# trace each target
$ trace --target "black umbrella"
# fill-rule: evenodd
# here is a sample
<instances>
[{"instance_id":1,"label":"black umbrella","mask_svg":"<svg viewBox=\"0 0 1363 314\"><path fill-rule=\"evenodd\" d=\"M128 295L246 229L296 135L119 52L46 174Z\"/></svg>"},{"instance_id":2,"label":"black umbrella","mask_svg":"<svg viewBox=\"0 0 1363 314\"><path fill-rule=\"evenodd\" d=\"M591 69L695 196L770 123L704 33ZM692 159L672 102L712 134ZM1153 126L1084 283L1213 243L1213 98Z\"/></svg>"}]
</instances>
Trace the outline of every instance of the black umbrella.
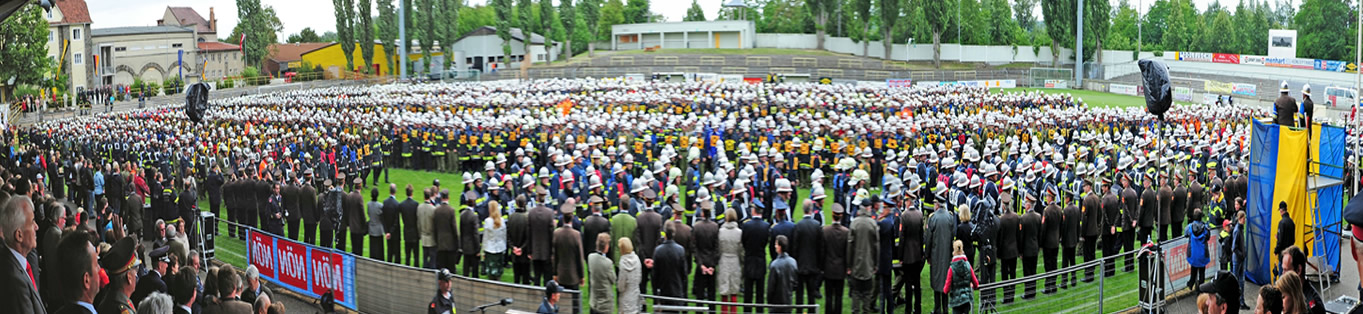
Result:
<instances>
[{"instance_id":1,"label":"black umbrella","mask_svg":"<svg viewBox=\"0 0 1363 314\"><path fill-rule=\"evenodd\" d=\"M1169 68L1162 62L1156 59L1144 59L1137 62L1142 74L1146 95L1147 111L1163 120L1164 114L1172 106L1172 99L1171 82L1169 76Z\"/></svg>"}]
</instances>

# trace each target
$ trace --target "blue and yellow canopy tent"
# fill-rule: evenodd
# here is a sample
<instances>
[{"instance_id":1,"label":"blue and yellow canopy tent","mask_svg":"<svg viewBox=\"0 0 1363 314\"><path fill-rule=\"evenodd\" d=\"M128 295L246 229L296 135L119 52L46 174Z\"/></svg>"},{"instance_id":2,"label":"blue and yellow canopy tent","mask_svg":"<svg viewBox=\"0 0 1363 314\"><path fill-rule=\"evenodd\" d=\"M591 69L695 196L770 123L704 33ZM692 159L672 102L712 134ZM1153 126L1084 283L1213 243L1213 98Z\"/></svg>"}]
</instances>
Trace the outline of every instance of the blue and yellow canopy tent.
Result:
<instances>
[{"instance_id":1,"label":"blue and yellow canopy tent","mask_svg":"<svg viewBox=\"0 0 1363 314\"><path fill-rule=\"evenodd\" d=\"M1340 242L1342 230L1344 160L1346 153L1346 133L1344 128L1316 123L1309 128L1297 128L1277 125L1270 120L1254 120L1250 144L1249 181L1247 207L1248 245L1245 275L1248 280L1260 285L1272 282L1272 268L1281 260L1271 251L1277 244L1277 226L1282 218L1277 208L1280 202L1285 202L1296 227L1296 245L1307 251L1308 256L1319 257L1332 269L1338 269L1340 258Z\"/></svg>"}]
</instances>

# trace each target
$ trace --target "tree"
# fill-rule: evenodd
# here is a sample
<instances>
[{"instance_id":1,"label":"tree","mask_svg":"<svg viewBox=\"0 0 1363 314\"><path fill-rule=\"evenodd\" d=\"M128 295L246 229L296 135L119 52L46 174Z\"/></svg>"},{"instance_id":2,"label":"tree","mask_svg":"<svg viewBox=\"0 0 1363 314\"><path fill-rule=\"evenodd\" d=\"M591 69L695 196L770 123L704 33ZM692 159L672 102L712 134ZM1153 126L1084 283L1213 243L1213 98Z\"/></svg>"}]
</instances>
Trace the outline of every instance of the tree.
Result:
<instances>
[{"instance_id":1,"label":"tree","mask_svg":"<svg viewBox=\"0 0 1363 314\"><path fill-rule=\"evenodd\" d=\"M760 24L758 33L803 33L806 26L805 20L810 18L810 11L803 9L799 0L769 0L762 8L760 20L766 22Z\"/></svg>"},{"instance_id":2,"label":"tree","mask_svg":"<svg viewBox=\"0 0 1363 314\"><path fill-rule=\"evenodd\" d=\"M374 45L374 38L372 10L372 0L361 0L357 3L358 15L358 25L355 25L357 42L359 44L362 55L364 70L361 72L368 73L371 71L373 63Z\"/></svg>"},{"instance_id":3,"label":"tree","mask_svg":"<svg viewBox=\"0 0 1363 314\"><path fill-rule=\"evenodd\" d=\"M649 0L629 0L624 8L622 13L624 17L623 23L627 24L640 23L646 23L650 22L649 18L650 12Z\"/></svg>"},{"instance_id":4,"label":"tree","mask_svg":"<svg viewBox=\"0 0 1363 314\"><path fill-rule=\"evenodd\" d=\"M1017 44L1016 38L1018 33L1020 33L1020 25L1010 17L1014 16L1012 9L1008 4L1007 0L988 0L990 11L989 24L990 28L989 41L991 44L998 45L1008 44L1015 45Z\"/></svg>"},{"instance_id":5,"label":"tree","mask_svg":"<svg viewBox=\"0 0 1363 314\"><path fill-rule=\"evenodd\" d=\"M686 14L683 19L683 21L707 21L703 10L698 4L697 0L693 0L691 5L686 12Z\"/></svg>"},{"instance_id":6,"label":"tree","mask_svg":"<svg viewBox=\"0 0 1363 314\"><path fill-rule=\"evenodd\" d=\"M814 16L815 42L815 49L823 49L823 43L826 39L829 28L829 17L833 12L838 10L838 0L804 0L804 8L810 11L810 15ZM774 18L780 19L782 16L774 16Z\"/></svg>"},{"instance_id":7,"label":"tree","mask_svg":"<svg viewBox=\"0 0 1363 314\"><path fill-rule=\"evenodd\" d=\"M40 85L46 80L51 79L54 61L47 56L47 34L48 24L43 16L42 9L36 5L23 5L8 18L0 22L0 57L0 77L7 83L10 78L14 78L14 84L4 84L0 91L1 99L12 99L16 85Z\"/></svg>"},{"instance_id":8,"label":"tree","mask_svg":"<svg viewBox=\"0 0 1363 314\"><path fill-rule=\"evenodd\" d=\"M440 40L442 47L442 51L447 51L458 39L461 33L458 29L460 20L462 20L461 11L461 0L440 0L440 10L442 17L439 27ZM455 60L453 54L447 52L444 59L444 69L452 69L451 65Z\"/></svg>"},{"instance_id":9,"label":"tree","mask_svg":"<svg viewBox=\"0 0 1363 314\"><path fill-rule=\"evenodd\" d=\"M277 32L282 31L283 26L272 7L262 7L259 0L236 0L238 15L243 17L234 28L231 38L238 39L245 37L243 41L243 61L248 65L260 65L269 53L269 45L277 42Z\"/></svg>"},{"instance_id":10,"label":"tree","mask_svg":"<svg viewBox=\"0 0 1363 314\"><path fill-rule=\"evenodd\" d=\"M532 34L538 32L539 21L533 18L534 7L531 0L517 0L517 6L518 16L517 20L523 36L522 42L523 52L522 58L528 57L530 53L531 40Z\"/></svg>"},{"instance_id":11,"label":"tree","mask_svg":"<svg viewBox=\"0 0 1363 314\"><path fill-rule=\"evenodd\" d=\"M327 31L322 34L319 38L319 42L338 42L337 38L338 38L337 34L333 31Z\"/></svg>"},{"instance_id":12,"label":"tree","mask_svg":"<svg viewBox=\"0 0 1363 314\"><path fill-rule=\"evenodd\" d=\"M581 20L575 8L574 9L572 0L560 0L559 15L559 20L562 24L562 28L566 34L565 43L563 51L564 55L563 60L569 60L575 53L575 48L572 44L577 38L578 25L583 25L576 22ZM594 0L583 0L585 2Z\"/></svg>"},{"instance_id":13,"label":"tree","mask_svg":"<svg viewBox=\"0 0 1363 314\"><path fill-rule=\"evenodd\" d=\"M1042 0L1041 3L1045 24L1046 32L1049 38L1051 38L1052 65L1058 65L1060 61L1059 56L1060 47L1065 46L1069 46L1073 41L1072 37L1074 33L1075 11L1077 3L1072 0Z\"/></svg>"},{"instance_id":14,"label":"tree","mask_svg":"<svg viewBox=\"0 0 1363 314\"><path fill-rule=\"evenodd\" d=\"M581 17L586 23L584 28L591 37L587 49L589 57L594 57L595 42L601 38L609 38L609 35L602 35L598 30L603 26L608 27L623 20L623 4L618 0L612 0L603 7L598 0L581 0L578 6Z\"/></svg>"},{"instance_id":15,"label":"tree","mask_svg":"<svg viewBox=\"0 0 1363 314\"><path fill-rule=\"evenodd\" d=\"M892 49L894 41L892 35L893 27L902 13L900 6L900 0L877 0L878 8L880 15L880 26L882 42L884 51L883 55L883 59L888 60L892 59Z\"/></svg>"},{"instance_id":16,"label":"tree","mask_svg":"<svg viewBox=\"0 0 1363 314\"><path fill-rule=\"evenodd\" d=\"M1036 18L1033 13L1033 12L1038 0L1015 0L1012 6L1012 9L1015 20L1021 27L1023 29L1029 32L1035 30Z\"/></svg>"},{"instance_id":17,"label":"tree","mask_svg":"<svg viewBox=\"0 0 1363 314\"><path fill-rule=\"evenodd\" d=\"M1105 46L1115 49L1124 50L1135 50L1135 41L1138 35L1137 23L1139 23L1138 18L1138 12L1131 5L1130 0L1120 0L1112 20L1112 25L1104 41Z\"/></svg>"},{"instance_id":18,"label":"tree","mask_svg":"<svg viewBox=\"0 0 1363 314\"><path fill-rule=\"evenodd\" d=\"M853 0L852 4L858 20L861 24L860 41L862 42L863 50L862 56L868 56L869 41L868 34L872 18L871 14L872 2L871 0Z\"/></svg>"},{"instance_id":19,"label":"tree","mask_svg":"<svg viewBox=\"0 0 1363 314\"><path fill-rule=\"evenodd\" d=\"M554 45L549 41L563 41L564 39L557 31L554 14L555 10L552 4L552 0L540 0L538 4L539 8L539 14L541 25L539 29L542 34L546 39L546 61L552 58L551 53L551 49Z\"/></svg>"},{"instance_id":20,"label":"tree","mask_svg":"<svg viewBox=\"0 0 1363 314\"><path fill-rule=\"evenodd\" d=\"M1358 15L1344 0L1303 0L1293 21L1300 36L1298 40L1298 57L1331 60L1354 60L1354 42L1346 39L1356 35L1356 19Z\"/></svg>"},{"instance_id":21,"label":"tree","mask_svg":"<svg viewBox=\"0 0 1363 314\"><path fill-rule=\"evenodd\" d=\"M347 71L354 70L353 53L355 46L355 36L352 27L355 22L354 4L354 0L333 0L336 29L338 40L340 44L347 63ZM241 15L245 17L250 15Z\"/></svg>"},{"instance_id":22,"label":"tree","mask_svg":"<svg viewBox=\"0 0 1363 314\"><path fill-rule=\"evenodd\" d=\"M444 14L440 10L440 0L420 0L414 4L419 13L420 21L417 28L419 35L417 39L423 54L421 61L424 65L422 67L428 74L433 66L431 61L436 41L442 38L445 29L443 23L445 23Z\"/></svg>"},{"instance_id":23,"label":"tree","mask_svg":"<svg viewBox=\"0 0 1363 314\"><path fill-rule=\"evenodd\" d=\"M314 30L309 27L306 27L299 32L299 33L291 35L287 38L287 43L312 43L320 41L320 37Z\"/></svg>"},{"instance_id":24,"label":"tree","mask_svg":"<svg viewBox=\"0 0 1363 314\"><path fill-rule=\"evenodd\" d=\"M1084 20L1083 24L1085 28L1084 36L1085 40L1084 44L1085 46L1083 60L1094 60L1101 64L1102 58L1103 41L1110 28L1111 8L1109 1L1103 0L1086 0L1084 3Z\"/></svg>"},{"instance_id":25,"label":"tree","mask_svg":"<svg viewBox=\"0 0 1363 314\"><path fill-rule=\"evenodd\" d=\"M1200 19L1196 10L1188 0L1170 0L1171 5L1167 21L1167 27L1164 31L1163 37L1161 43L1164 49L1189 51L1196 42L1198 33L1197 29L1201 26Z\"/></svg>"},{"instance_id":26,"label":"tree","mask_svg":"<svg viewBox=\"0 0 1363 314\"><path fill-rule=\"evenodd\" d=\"M503 60L503 64L508 64L512 61L511 54L512 50L510 44L512 38L509 30L512 25L516 25L512 15L512 0L492 0L492 5L496 13L496 32L498 37L502 42Z\"/></svg>"},{"instance_id":27,"label":"tree","mask_svg":"<svg viewBox=\"0 0 1363 314\"><path fill-rule=\"evenodd\" d=\"M954 1L919 1L920 5L926 18L928 28L930 29L932 35L934 67L940 68L940 52L941 36L946 26L952 21L953 14L949 14L954 5Z\"/></svg>"},{"instance_id":28,"label":"tree","mask_svg":"<svg viewBox=\"0 0 1363 314\"><path fill-rule=\"evenodd\" d=\"M391 76L393 72L398 72L395 66L396 62L399 58L396 53L396 43L398 35L398 18L396 8L393 4L393 0L377 0L377 7L379 15L377 22L378 30L376 34L382 45L385 55L384 61Z\"/></svg>"},{"instance_id":29,"label":"tree","mask_svg":"<svg viewBox=\"0 0 1363 314\"><path fill-rule=\"evenodd\" d=\"M1155 50L1160 50L1163 46L1165 29L1169 28L1170 16L1175 8L1172 0L1156 0L1143 17L1141 21L1140 38L1138 42L1142 49Z\"/></svg>"}]
</instances>

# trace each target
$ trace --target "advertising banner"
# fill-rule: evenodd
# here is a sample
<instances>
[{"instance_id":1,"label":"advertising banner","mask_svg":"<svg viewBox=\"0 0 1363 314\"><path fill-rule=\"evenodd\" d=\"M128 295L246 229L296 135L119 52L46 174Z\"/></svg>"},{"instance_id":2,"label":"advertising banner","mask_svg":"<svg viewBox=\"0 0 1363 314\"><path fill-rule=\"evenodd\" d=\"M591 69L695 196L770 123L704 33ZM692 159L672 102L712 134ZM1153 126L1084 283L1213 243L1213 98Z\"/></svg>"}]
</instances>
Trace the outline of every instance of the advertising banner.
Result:
<instances>
[{"instance_id":1,"label":"advertising banner","mask_svg":"<svg viewBox=\"0 0 1363 314\"><path fill-rule=\"evenodd\" d=\"M1167 273L1166 286L1168 292L1175 292L1183 289L1187 284L1191 276L1191 266L1188 262L1188 257L1190 253L1189 240L1186 236L1179 239L1161 244L1161 248L1165 255L1165 264ZM1219 238L1219 229L1208 229L1210 235L1206 247L1210 262L1205 267L1206 272L1210 277L1206 279L1209 283L1219 270L1220 247Z\"/></svg>"},{"instance_id":2,"label":"advertising banner","mask_svg":"<svg viewBox=\"0 0 1363 314\"><path fill-rule=\"evenodd\" d=\"M1253 84L1245 83L1233 83L1233 94L1240 95L1251 96L1255 96L1257 92L1257 85Z\"/></svg>"},{"instance_id":3,"label":"advertising banner","mask_svg":"<svg viewBox=\"0 0 1363 314\"><path fill-rule=\"evenodd\" d=\"M1315 64L1316 69L1319 70L1335 72L1345 72L1348 68L1348 63L1343 61L1323 60L1316 60Z\"/></svg>"},{"instance_id":4,"label":"advertising banner","mask_svg":"<svg viewBox=\"0 0 1363 314\"><path fill-rule=\"evenodd\" d=\"M1193 101L1193 93L1190 87L1174 87L1173 92L1173 97L1175 101L1180 101L1189 102Z\"/></svg>"},{"instance_id":5,"label":"advertising banner","mask_svg":"<svg viewBox=\"0 0 1363 314\"><path fill-rule=\"evenodd\" d=\"M764 78L758 77L746 77L742 79L745 83L754 84L764 83Z\"/></svg>"},{"instance_id":6,"label":"advertising banner","mask_svg":"<svg viewBox=\"0 0 1363 314\"><path fill-rule=\"evenodd\" d=\"M1068 80L1045 80L1044 85L1045 88L1053 88L1068 89Z\"/></svg>"},{"instance_id":7,"label":"advertising banner","mask_svg":"<svg viewBox=\"0 0 1363 314\"><path fill-rule=\"evenodd\" d=\"M1265 65L1265 56L1241 55L1240 64L1251 65Z\"/></svg>"},{"instance_id":8,"label":"advertising banner","mask_svg":"<svg viewBox=\"0 0 1363 314\"><path fill-rule=\"evenodd\" d=\"M1205 62L1212 62L1213 58L1213 53L1197 52L1183 52L1179 51L1181 52L1177 52L1178 60L1182 61Z\"/></svg>"},{"instance_id":9,"label":"advertising banner","mask_svg":"<svg viewBox=\"0 0 1363 314\"><path fill-rule=\"evenodd\" d=\"M1216 103L1221 95L1209 93L1204 93L1203 96L1202 102L1203 104L1212 105L1216 104Z\"/></svg>"},{"instance_id":10,"label":"advertising banner","mask_svg":"<svg viewBox=\"0 0 1363 314\"><path fill-rule=\"evenodd\" d=\"M1130 95L1134 96L1138 95L1138 91L1137 87L1133 85L1117 84L1110 84L1109 87L1109 92L1117 94Z\"/></svg>"},{"instance_id":11,"label":"advertising banner","mask_svg":"<svg viewBox=\"0 0 1363 314\"><path fill-rule=\"evenodd\" d=\"M1208 80L1204 82L1204 90L1209 93L1222 94L1228 94L1232 93L1234 88L1234 84L1232 83L1221 82L1217 81Z\"/></svg>"},{"instance_id":12,"label":"advertising banner","mask_svg":"<svg viewBox=\"0 0 1363 314\"><path fill-rule=\"evenodd\" d=\"M331 291L337 304L355 310L355 259L351 254L305 244L249 229L247 249L250 264L256 266L262 278L296 292L316 299L327 292Z\"/></svg>"},{"instance_id":13,"label":"advertising banner","mask_svg":"<svg viewBox=\"0 0 1363 314\"><path fill-rule=\"evenodd\" d=\"M1315 69L1316 65L1315 59L1288 58L1274 57L1267 57L1265 60L1265 65L1272 67L1296 68L1301 69Z\"/></svg>"},{"instance_id":14,"label":"advertising banner","mask_svg":"<svg viewBox=\"0 0 1363 314\"><path fill-rule=\"evenodd\" d=\"M1214 53L1211 61L1215 63L1241 64L1241 56L1238 54Z\"/></svg>"},{"instance_id":15,"label":"advertising banner","mask_svg":"<svg viewBox=\"0 0 1363 314\"><path fill-rule=\"evenodd\" d=\"M905 88L913 86L912 79L887 79L886 82L887 87L892 88Z\"/></svg>"}]
</instances>

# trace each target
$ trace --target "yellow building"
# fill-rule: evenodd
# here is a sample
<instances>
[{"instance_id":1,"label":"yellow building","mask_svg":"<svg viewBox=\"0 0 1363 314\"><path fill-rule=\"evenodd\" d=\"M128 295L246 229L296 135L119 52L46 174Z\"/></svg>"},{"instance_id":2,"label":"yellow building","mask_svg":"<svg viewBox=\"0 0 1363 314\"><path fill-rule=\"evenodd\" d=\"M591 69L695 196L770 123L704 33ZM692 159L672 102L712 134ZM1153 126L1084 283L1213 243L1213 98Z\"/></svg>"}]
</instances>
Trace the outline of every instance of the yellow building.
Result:
<instances>
[{"instance_id":1,"label":"yellow building","mask_svg":"<svg viewBox=\"0 0 1363 314\"><path fill-rule=\"evenodd\" d=\"M341 70L346 68L346 62L345 55L340 45L336 43L332 43L301 53L299 61L290 62L287 68L297 68L303 61L316 66L321 66L323 70L331 75L337 75ZM393 75L386 59L387 55L381 44L375 43L371 68L375 70L370 72L379 75ZM356 72L364 67L363 51L357 45L353 52L353 62ZM408 54L408 62L420 63L423 55L417 47L413 47L414 52ZM432 58L443 62L443 52L438 50L432 53ZM299 65L292 64L295 62L299 63Z\"/></svg>"}]
</instances>

